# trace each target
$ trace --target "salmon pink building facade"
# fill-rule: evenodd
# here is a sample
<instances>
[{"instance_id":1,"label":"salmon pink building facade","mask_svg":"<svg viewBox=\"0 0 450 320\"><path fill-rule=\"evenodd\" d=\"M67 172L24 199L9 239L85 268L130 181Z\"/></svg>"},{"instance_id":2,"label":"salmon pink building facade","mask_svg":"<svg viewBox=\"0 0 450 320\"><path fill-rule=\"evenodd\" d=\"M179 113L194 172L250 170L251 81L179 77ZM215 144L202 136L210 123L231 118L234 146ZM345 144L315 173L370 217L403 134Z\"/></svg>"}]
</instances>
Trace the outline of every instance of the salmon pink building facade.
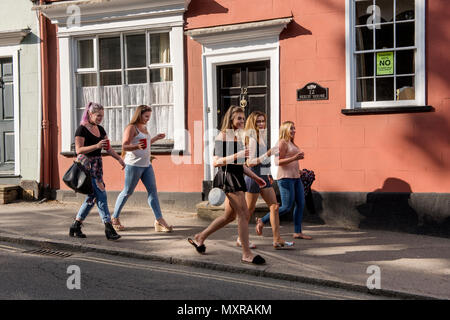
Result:
<instances>
[{"instance_id":1,"label":"salmon pink building facade","mask_svg":"<svg viewBox=\"0 0 450 320\"><path fill-rule=\"evenodd\" d=\"M48 18L54 31L54 46L48 49L57 57L46 65L57 80L55 108L57 118L58 156L52 167L51 185L61 199L69 199L73 193L60 180L74 158L74 134L84 105L93 99L105 107L104 126L115 148L121 150L122 133L135 107L140 104L152 105L154 110L149 128L152 135L163 131L167 138L151 148L157 184L163 206L180 206L191 212L208 195L215 172L211 160L214 135L228 106L237 104L245 107L246 113L258 110L268 113L270 144L277 142L279 124L287 120L295 121L297 131L295 142L306 154L300 165L315 172L316 180L313 185L315 205L322 221L352 227L373 227L448 235L450 220L450 128L449 62L450 23L447 18L449 11L444 0L175 0L159 1L148 0L44 1L34 7ZM114 196L123 188L124 174L113 159L104 157L104 177L107 190ZM135 191L146 191L141 184Z\"/></svg>"}]
</instances>

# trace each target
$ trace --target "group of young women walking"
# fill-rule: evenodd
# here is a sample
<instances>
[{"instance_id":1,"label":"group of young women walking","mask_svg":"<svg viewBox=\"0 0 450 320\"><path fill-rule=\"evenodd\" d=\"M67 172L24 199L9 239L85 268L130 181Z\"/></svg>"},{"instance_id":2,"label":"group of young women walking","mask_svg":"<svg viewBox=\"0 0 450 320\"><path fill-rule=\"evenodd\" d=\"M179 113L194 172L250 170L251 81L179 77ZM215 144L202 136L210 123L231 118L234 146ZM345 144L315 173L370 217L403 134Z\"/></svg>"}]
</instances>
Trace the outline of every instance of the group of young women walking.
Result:
<instances>
[{"instance_id":1,"label":"group of young women walking","mask_svg":"<svg viewBox=\"0 0 450 320\"><path fill-rule=\"evenodd\" d=\"M126 127L123 138L122 153L123 159L111 148L106 132L100 124L104 116L104 107L92 102L87 105L75 134L75 147L78 161L82 162L91 174L94 193L87 196L79 211L69 231L69 235L73 237L85 238L86 236L81 230L82 223L96 202L101 219L105 225L105 233L108 240L116 240L120 238L116 230L122 231L126 228L120 222L120 213L128 198L133 192L140 179L143 183L148 193L148 202L155 216L154 229L159 232L171 232L174 228L167 224L162 214L158 198L154 172L150 161L151 149L151 144L165 137L163 133L151 138L146 125L151 116L152 108L143 104L137 108L130 122ZM102 149L116 159L125 171L125 184L124 188L117 198L112 219L108 207L103 174L101 153Z\"/></svg>"},{"instance_id":2,"label":"group of young women walking","mask_svg":"<svg viewBox=\"0 0 450 320\"><path fill-rule=\"evenodd\" d=\"M271 210L262 218L256 220L256 234L262 235L264 225L270 221L273 234L273 248L278 249L293 247L295 242L282 240L280 233L279 216L288 213L295 202L294 217L294 231L293 238L312 239L302 233L301 224L305 200L298 161L304 158L304 153L294 144L295 128L294 122L286 121L281 125L279 139L275 146L271 148L267 145L267 116L261 112L252 112L246 122L244 109L237 106L231 106L224 116L221 129L215 140L213 164L218 170L214 178L213 185L224 190L226 196L224 214L216 219L205 229L188 240L201 255L206 251L205 240L213 233L238 218L238 237L235 244L243 248L241 262L255 264L265 264L265 259L251 252L256 246L249 242L249 221L255 209L257 199L260 194ZM163 219L158 199L154 173L150 160L150 145L156 141L165 138L163 133L151 138L147 130L147 123L151 117L152 107L142 105L137 108L124 133L121 158L111 147L106 133L101 124L104 114L103 106L90 102L86 107L79 126L75 134L75 145L78 161L82 162L91 172L94 193L87 196L70 228L69 236L85 238L81 230L82 223L96 202L99 213L105 227L105 234L108 240L116 240L120 238L116 231L125 230L119 219L120 213L128 198L133 192L140 179L148 192L148 202L155 215L155 230L161 232L171 232L174 228ZM125 185L116 202L112 219L108 209L103 174L101 153L102 149L118 161L125 171ZM275 156L275 163L278 167L277 183L279 188L282 206L278 205L275 192L272 186L273 181L270 171L271 156Z\"/></svg>"}]
</instances>

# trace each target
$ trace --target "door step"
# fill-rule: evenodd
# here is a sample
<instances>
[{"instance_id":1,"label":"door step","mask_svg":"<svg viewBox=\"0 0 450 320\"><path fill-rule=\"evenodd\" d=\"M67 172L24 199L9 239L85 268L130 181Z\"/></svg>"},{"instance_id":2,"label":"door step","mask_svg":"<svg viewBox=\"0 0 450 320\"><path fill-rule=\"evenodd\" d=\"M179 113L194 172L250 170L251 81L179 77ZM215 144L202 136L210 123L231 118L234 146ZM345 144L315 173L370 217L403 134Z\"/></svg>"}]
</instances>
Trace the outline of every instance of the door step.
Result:
<instances>
[{"instance_id":1,"label":"door step","mask_svg":"<svg viewBox=\"0 0 450 320\"><path fill-rule=\"evenodd\" d=\"M17 185L0 185L0 204L6 204L11 202L19 198L21 187Z\"/></svg>"}]
</instances>

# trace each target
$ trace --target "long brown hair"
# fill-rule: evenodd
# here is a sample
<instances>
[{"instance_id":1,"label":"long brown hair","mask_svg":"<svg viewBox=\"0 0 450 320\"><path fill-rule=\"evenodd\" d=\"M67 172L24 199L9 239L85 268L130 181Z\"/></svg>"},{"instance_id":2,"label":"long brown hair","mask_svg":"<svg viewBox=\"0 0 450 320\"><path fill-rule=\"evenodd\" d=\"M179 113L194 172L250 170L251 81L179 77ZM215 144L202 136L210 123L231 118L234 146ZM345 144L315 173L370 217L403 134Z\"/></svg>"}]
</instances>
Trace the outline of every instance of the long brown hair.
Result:
<instances>
[{"instance_id":1,"label":"long brown hair","mask_svg":"<svg viewBox=\"0 0 450 320\"><path fill-rule=\"evenodd\" d=\"M127 126L134 126L141 122L142 116L143 113L148 112L152 112L152 108L150 106L144 105L139 105L136 109L130 121ZM122 151L121 156L124 157L126 153L122 146Z\"/></svg>"},{"instance_id":2,"label":"long brown hair","mask_svg":"<svg viewBox=\"0 0 450 320\"><path fill-rule=\"evenodd\" d=\"M130 121L127 126L127 127L131 125L135 125L141 122L142 114L146 112L152 112L152 108L150 106L144 105L139 105L136 109Z\"/></svg>"},{"instance_id":3,"label":"long brown hair","mask_svg":"<svg viewBox=\"0 0 450 320\"><path fill-rule=\"evenodd\" d=\"M249 138L251 137L255 139L260 143L260 132L256 124L257 118L261 116L263 116L265 121L267 121L267 117L266 114L260 111L253 111L249 116L246 122L245 129L245 134L246 132L245 141L247 146L249 142Z\"/></svg>"}]
</instances>

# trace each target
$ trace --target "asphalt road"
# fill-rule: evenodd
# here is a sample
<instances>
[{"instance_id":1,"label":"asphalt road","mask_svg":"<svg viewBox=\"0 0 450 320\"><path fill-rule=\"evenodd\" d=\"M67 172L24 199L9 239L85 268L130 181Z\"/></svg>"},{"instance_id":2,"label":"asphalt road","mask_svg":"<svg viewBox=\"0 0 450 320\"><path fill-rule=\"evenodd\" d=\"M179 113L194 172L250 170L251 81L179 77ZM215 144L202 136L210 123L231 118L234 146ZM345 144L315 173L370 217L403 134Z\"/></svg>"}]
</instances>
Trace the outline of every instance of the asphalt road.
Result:
<instances>
[{"instance_id":1,"label":"asphalt road","mask_svg":"<svg viewBox=\"0 0 450 320\"><path fill-rule=\"evenodd\" d=\"M5 300L149 300L261 300L364 300L381 299L376 296L344 290L241 274L228 273L164 263L91 253L60 252L53 255L29 252L38 249L10 243L0 243L0 299Z\"/></svg>"}]
</instances>

